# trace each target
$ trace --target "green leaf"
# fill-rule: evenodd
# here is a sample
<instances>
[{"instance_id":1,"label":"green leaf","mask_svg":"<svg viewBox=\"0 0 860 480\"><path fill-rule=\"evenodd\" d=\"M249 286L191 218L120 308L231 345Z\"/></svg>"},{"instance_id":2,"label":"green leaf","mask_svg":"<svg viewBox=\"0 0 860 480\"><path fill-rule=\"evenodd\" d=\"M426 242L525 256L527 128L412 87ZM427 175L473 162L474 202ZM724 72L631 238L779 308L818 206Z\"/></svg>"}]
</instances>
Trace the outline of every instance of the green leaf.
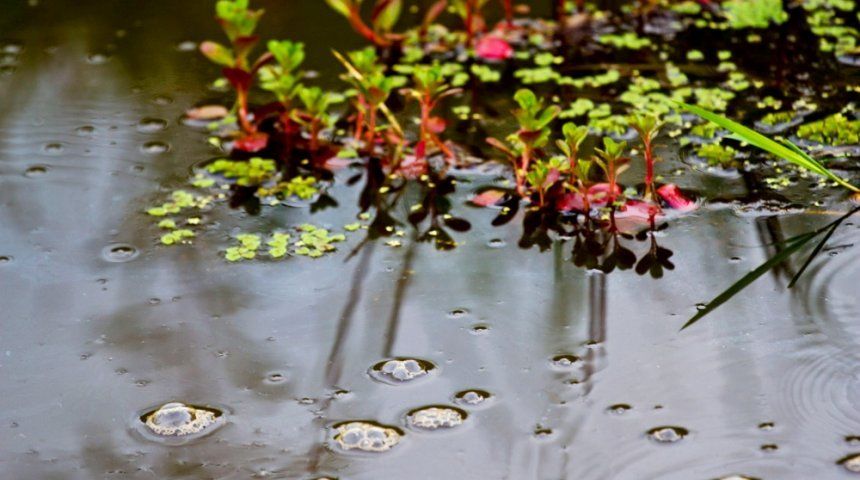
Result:
<instances>
[{"instance_id":1,"label":"green leaf","mask_svg":"<svg viewBox=\"0 0 860 480\"><path fill-rule=\"evenodd\" d=\"M210 41L205 41L201 43L199 48L202 54L214 63L229 67L234 66L235 62L232 51L226 47L218 43Z\"/></svg>"},{"instance_id":2,"label":"green leaf","mask_svg":"<svg viewBox=\"0 0 860 480\"><path fill-rule=\"evenodd\" d=\"M829 170L816 160L811 157L794 144L787 140L782 143L773 140L749 128L722 116L693 105L680 102L675 102L685 109L733 133L737 138L791 163L827 178L854 192L860 193L860 188L856 187Z\"/></svg>"},{"instance_id":3,"label":"green leaf","mask_svg":"<svg viewBox=\"0 0 860 480\"><path fill-rule=\"evenodd\" d=\"M401 14L403 4L403 0L378 0L377 5L372 18L372 22L376 29L386 32L391 31L399 19Z\"/></svg>"},{"instance_id":4,"label":"green leaf","mask_svg":"<svg viewBox=\"0 0 860 480\"><path fill-rule=\"evenodd\" d=\"M339 13L345 17L350 18L350 11L349 4L347 0L326 0L329 6Z\"/></svg>"}]
</instances>

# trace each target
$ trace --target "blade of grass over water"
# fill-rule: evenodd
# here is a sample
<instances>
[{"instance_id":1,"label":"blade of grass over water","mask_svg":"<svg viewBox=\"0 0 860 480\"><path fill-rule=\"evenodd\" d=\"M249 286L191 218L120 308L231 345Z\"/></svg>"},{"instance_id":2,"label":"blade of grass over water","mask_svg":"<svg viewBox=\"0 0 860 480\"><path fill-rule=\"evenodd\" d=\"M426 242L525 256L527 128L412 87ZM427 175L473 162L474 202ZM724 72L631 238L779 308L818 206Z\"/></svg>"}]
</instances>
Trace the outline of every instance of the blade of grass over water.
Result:
<instances>
[{"instance_id":1,"label":"blade of grass over water","mask_svg":"<svg viewBox=\"0 0 860 480\"><path fill-rule=\"evenodd\" d=\"M727 118L699 107L681 102L676 102L683 108L733 133L738 139L746 142L791 163L827 178L856 193L860 193L860 188L854 186L831 171L787 139L778 142Z\"/></svg>"},{"instance_id":2,"label":"blade of grass over water","mask_svg":"<svg viewBox=\"0 0 860 480\"><path fill-rule=\"evenodd\" d=\"M770 270L786 260L792 255L807 245L814 239L826 233L824 237L816 246L801 268L788 285L791 288L823 249L825 245L837 228L849 217L860 211L860 206L848 212L832 222L820 228L807 233L796 236L782 243L785 247L774 256L735 283L708 303L698 313L682 326L681 330L688 328L729 300Z\"/></svg>"}]
</instances>

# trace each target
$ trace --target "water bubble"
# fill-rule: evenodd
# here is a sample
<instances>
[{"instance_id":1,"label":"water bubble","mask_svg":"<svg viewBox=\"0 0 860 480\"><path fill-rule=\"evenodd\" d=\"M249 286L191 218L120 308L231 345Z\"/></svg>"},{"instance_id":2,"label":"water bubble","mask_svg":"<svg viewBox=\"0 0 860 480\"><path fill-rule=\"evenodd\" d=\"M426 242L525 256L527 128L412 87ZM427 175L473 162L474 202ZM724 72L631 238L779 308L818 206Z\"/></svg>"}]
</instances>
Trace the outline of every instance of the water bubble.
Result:
<instances>
[{"instance_id":1,"label":"water bubble","mask_svg":"<svg viewBox=\"0 0 860 480\"><path fill-rule=\"evenodd\" d=\"M102 253L103 258L108 261L118 263L131 261L139 255L137 248L129 244L112 244L103 248Z\"/></svg>"},{"instance_id":2,"label":"water bubble","mask_svg":"<svg viewBox=\"0 0 860 480\"><path fill-rule=\"evenodd\" d=\"M632 406L628 404L615 404L608 407L607 411L613 414L622 415L632 410Z\"/></svg>"},{"instance_id":3,"label":"water bubble","mask_svg":"<svg viewBox=\"0 0 860 480\"><path fill-rule=\"evenodd\" d=\"M162 119L156 118L152 118L148 117L143 119L139 122L137 126L137 130L142 133L153 133L161 131L167 128L167 121Z\"/></svg>"},{"instance_id":4,"label":"water bubble","mask_svg":"<svg viewBox=\"0 0 860 480\"><path fill-rule=\"evenodd\" d=\"M456 403L466 406L477 406L482 404L493 396L487 391L473 389L457 392L454 397Z\"/></svg>"},{"instance_id":5,"label":"water bubble","mask_svg":"<svg viewBox=\"0 0 860 480\"><path fill-rule=\"evenodd\" d=\"M853 435L851 436L846 436L844 440L848 444L853 446L860 445L860 436Z\"/></svg>"},{"instance_id":6,"label":"water bubble","mask_svg":"<svg viewBox=\"0 0 860 480\"><path fill-rule=\"evenodd\" d=\"M144 153L151 154L160 154L168 152L170 150L170 146L168 143L157 141L146 142L146 143L142 145L141 149Z\"/></svg>"},{"instance_id":7,"label":"water bubble","mask_svg":"<svg viewBox=\"0 0 860 480\"><path fill-rule=\"evenodd\" d=\"M468 309L462 308L458 308L451 310L447 315L448 317L453 319L462 318L468 315L469 313Z\"/></svg>"},{"instance_id":8,"label":"water bubble","mask_svg":"<svg viewBox=\"0 0 860 480\"><path fill-rule=\"evenodd\" d=\"M280 372L272 372L266 376L266 382L270 384L276 384L283 383L286 379L286 375Z\"/></svg>"},{"instance_id":9,"label":"water bubble","mask_svg":"<svg viewBox=\"0 0 860 480\"><path fill-rule=\"evenodd\" d=\"M193 439L199 438L210 433L225 423L225 416L221 410L194 406L176 402L171 402L140 416L140 420L144 425L143 431L146 437L152 440L175 444L184 443Z\"/></svg>"},{"instance_id":10,"label":"water bubble","mask_svg":"<svg viewBox=\"0 0 860 480\"><path fill-rule=\"evenodd\" d=\"M436 368L433 363L425 360L413 358L396 358L380 362L372 366L369 372L372 378L390 384L400 384L414 380L427 375Z\"/></svg>"},{"instance_id":11,"label":"water bubble","mask_svg":"<svg viewBox=\"0 0 860 480\"><path fill-rule=\"evenodd\" d=\"M475 324L471 329L471 333L475 334L476 335L481 335L485 334L489 332L490 328L488 325L484 324Z\"/></svg>"},{"instance_id":12,"label":"water bubble","mask_svg":"<svg viewBox=\"0 0 860 480\"><path fill-rule=\"evenodd\" d=\"M11 263L14 257L3 255L1 256L0 257L0 265L4 264Z\"/></svg>"},{"instance_id":13,"label":"water bubble","mask_svg":"<svg viewBox=\"0 0 860 480\"><path fill-rule=\"evenodd\" d=\"M650 437L654 440L661 443L674 443L679 441L689 434L689 432L686 428L671 426L666 426L664 427L657 427L652 429L647 432Z\"/></svg>"},{"instance_id":14,"label":"water bubble","mask_svg":"<svg viewBox=\"0 0 860 480\"><path fill-rule=\"evenodd\" d=\"M63 152L64 146L60 143L50 143L43 146L43 151L47 154L53 155L57 155Z\"/></svg>"},{"instance_id":15,"label":"water bubble","mask_svg":"<svg viewBox=\"0 0 860 480\"><path fill-rule=\"evenodd\" d=\"M568 354L560 354L555 356L551 359L551 363L554 368L561 369L568 369L576 365L581 362L580 358L574 355Z\"/></svg>"},{"instance_id":16,"label":"water bubble","mask_svg":"<svg viewBox=\"0 0 860 480\"><path fill-rule=\"evenodd\" d=\"M19 43L10 42L4 44L1 51L5 54L16 55L20 54L23 49L23 45Z\"/></svg>"},{"instance_id":17,"label":"water bubble","mask_svg":"<svg viewBox=\"0 0 860 480\"><path fill-rule=\"evenodd\" d=\"M853 473L860 473L860 454L851 454L839 460L837 463L843 466L847 470Z\"/></svg>"},{"instance_id":18,"label":"water bubble","mask_svg":"<svg viewBox=\"0 0 860 480\"><path fill-rule=\"evenodd\" d=\"M344 451L357 450L368 452L384 452L389 450L399 443L403 435L403 431L395 427L383 425L372 421L349 421L332 426L334 444Z\"/></svg>"},{"instance_id":19,"label":"water bubble","mask_svg":"<svg viewBox=\"0 0 860 480\"><path fill-rule=\"evenodd\" d=\"M87 64L96 65L102 65L108 62L111 58L108 54L100 53L92 53L86 57Z\"/></svg>"},{"instance_id":20,"label":"water bubble","mask_svg":"<svg viewBox=\"0 0 860 480\"><path fill-rule=\"evenodd\" d=\"M427 406L412 411L407 414L407 422L411 427L424 430L450 429L459 426L465 421L467 414L464 410L446 406Z\"/></svg>"},{"instance_id":21,"label":"water bubble","mask_svg":"<svg viewBox=\"0 0 860 480\"><path fill-rule=\"evenodd\" d=\"M85 126L78 127L75 131L75 132L78 136L87 137L92 135L95 131L96 130L94 126L89 125L85 125Z\"/></svg>"},{"instance_id":22,"label":"water bubble","mask_svg":"<svg viewBox=\"0 0 860 480\"><path fill-rule=\"evenodd\" d=\"M505 241L501 239L495 238L488 241L487 244L488 247L494 249L498 249L503 248L507 245L506 241Z\"/></svg>"},{"instance_id":23,"label":"water bubble","mask_svg":"<svg viewBox=\"0 0 860 480\"><path fill-rule=\"evenodd\" d=\"M176 48L180 51L183 52L192 52L196 50L197 49L197 45L195 42L191 41L183 41L178 44Z\"/></svg>"},{"instance_id":24,"label":"water bubble","mask_svg":"<svg viewBox=\"0 0 860 480\"><path fill-rule=\"evenodd\" d=\"M775 426L776 425L772 422L764 422L760 424L759 423L758 428L761 430L767 431L772 430Z\"/></svg>"},{"instance_id":25,"label":"water bubble","mask_svg":"<svg viewBox=\"0 0 860 480\"><path fill-rule=\"evenodd\" d=\"M542 439L547 438L553 435L553 430L549 428L544 427L537 425L533 433L536 438Z\"/></svg>"},{"instance_id":26,"label":"water bubble","mask_svg":"<svg viewBox=\"0 0 860 480\"><path fill-rule=\"evenodd\" d=\"M43 165L35 165L25 169L24 176L29 178L33 178L41 176L47 173L50 167Z\"/></svg>"},{"instance_id":27,"label":"water bubble","mask_svg":"<svg viewBox=\"0 0 860 480\"><path fill-rule=\"evenodd\" d=\"M173 99L170 97L166 95L158 95L154 97L153 96L152 102L157 105L168 105L173 103Z\"/></svg>"},{"instance_id":28,"label":"water bubble","mask_svg":"<svg viewBox=\"0 0 860 480\"><path fill-rule=\"evenodd\" d=\"M765 444L760 447L761 450L765 452L773 452L777 450L778 450L778 445L774 444Z\"/></svg>"}]
</instances>

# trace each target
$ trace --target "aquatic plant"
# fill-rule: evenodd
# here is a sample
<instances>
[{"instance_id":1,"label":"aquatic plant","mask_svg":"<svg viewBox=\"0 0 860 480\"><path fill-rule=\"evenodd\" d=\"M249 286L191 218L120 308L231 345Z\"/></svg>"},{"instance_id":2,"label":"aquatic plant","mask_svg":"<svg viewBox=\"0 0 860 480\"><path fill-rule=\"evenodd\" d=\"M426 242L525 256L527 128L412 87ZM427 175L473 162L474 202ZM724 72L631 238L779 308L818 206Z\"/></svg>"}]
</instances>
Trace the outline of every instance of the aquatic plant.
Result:
<instances>
[{"instance_id":1,"label":"aquatic plant","mask_svg":"<svg viewBox=\"0 0 860 480\"><path fill-rule=\"evenodd\" d=\"M837 113L823 119L805 124L800 126L797 131L797 136L805 140L810 140L825 145L831 146L854 145L860 144L860 120L850 120L841 113Z\"/></svg>"},{"instance_id":2,"label":"aquatic plant","mask_svg":"<svg viewBox=\"0 0 860 480\"><path fill-rule=\"evenodd\" d=\"M597 155L592 159L604 172L606 176L608 184L607 195L607 203L612 205L616 202L619 190L618 183L618 175L624 171L629 165L629 158L624 156L627 144L625 141L617 142L609 137L603 137L603 149L596 148Z\"/></svg>"},{"instance_id":3,"label":"aquatic plant","mask_svg":"<svg viewBox=\"0 0 860 480\"><path fill-rule=\"evenodd\" d=\"M465 33L465 45L471 46L474 38L477 33L484 30L486 23L482 13L483 9L490 0L451 0L451 6L453 10L463 21Z\"/></svg>"},{"instance_id":4,"label":"aquatic plant","mask_svg":"<svg viewBox=\"0 0 860 480\"><path fill-rule=\"evenodd\" d=\"M364 139L366 149L371 152L375 145L378 133L377 122L378 112L395 88L402 86L405 81L402 77L387 76L379 63L377 53L370 47L364 49L347 53L352 66L360 75L346 74L343 78L355 88L355 99L354 106L356 110L354 133L356 140Z\"/></svg>"},{"instance_id":5,"label":"aquatic plant","mask_svg":"<svg viewBox=\"0 0 860 480\"><path fill-rule=\"evenodd\" d=\"M645 178L646 190L645 194L646 198L650 198L656 200L656 193L654 190L654 167L656 160L653 154L652 143L662 126L662 124L656 116L648 114L634 114L629 121L630 125L639 135L644 147L644 155L646 166L646 174Z\"/></svg>"},{"instance_id":6,"label":"aquatic plant","mask_svg":"<svg viewBox=\"0 0 860 480\"><path fill-rule=\"evenodd\" d=\"M249 59L250 54L260 39L253 33L264 10L250 10L248 0L219 0L216 4L216 16L231 44L232 49L213 41L205 41L200 44L200 52L215 63L223 66L222 73L236 92L237 98L236 102L237 116L244 135L236 141L236 148L253 152L260 150L265 146L267 138L265 134L258 132L256 126L249 120L248 97L256 71L274 59L270 53L263 54L252 63Z\"/></svg>"},{"instance_id":7,"label":"aquatic plant","mask_svg":"<svg viewBox=\"0 0 860 480\"><path fill-rule=\"evenodd\" d=\"M782 0L729 0L721 4L730 27L735 29L752 28L766 28L771 24L779 25L788 19L788 15L783 8L783 4Z\"/></svg>"},{"instance_id":8,"label":"aquatic plant","mask_svg":"<svg viewBox=\"0 0 860 480\"><path fill-rule=\"evenodd\" d=\"M240 186L258 186L273 176L276 171L276 166L273 160L265 159L258 157L254 157L246 161L239 160L219 159L206 166L205 169L210 173L223 175L227 179L235 180L235 183Z\"/></svg>"},{"instance_id":9,"label":"aquatic plant","mask_svg":"<svg viewBox=\"0 0 860 480\"><path fill-rule=\"evenodd\" d=\"M342 102L344 98L342 95L322 90L320 87L314 86L312 87L301 87L298 91L298 96L304 107L301 111L294 111L292 118L299 123L307 127L310 135L309 150L314 156L319 150L319 136L322 129L331 126L332 118L329 113L329 109L331 105Z\"/></svg>"},{"instance_id":10,"label":"aquatic plant","mask_svg":"<svg viewBox=\"0 0 860 480\"><path fill-rule=\"evenodd\" d=\"M690 105L682 102L677 102L681 107L733 133L742 140L782 159L790 162L797 166L831 180L855 193L860 193L860 189L840 177L828 169L789 140L784 139L780 142L771 139L751 129L731 120L697 106Z\"/></svg>"},{"instance_id":11,"label":"aquatic plant","mask_svg":"<svg viewBox=\"0 0 860 480\"><path fill-rule=\"evenodd\" d=\"M525 195L525 177L529 169L535 149L542 147L548 143L550 134L549 124L560 114L560 108L555 105L545 106L544 101L536 96L533 91L526 89L520 89L513 97L519 108L512 111L519 125L519 129L516 134L522 145L519 163L515 167L517 191L520 195Z\"/></svg>"},{"instance_id":12,"label":"aquatic plant","mask_svg":"<svg viewBox=\"0 0 860 480\"><path fill-rule=\"evenodd\" d=\"M454 158L454 153L442 140L439 135L444 132L447 126L443 118L433 115L434 110L440 101L447 97L457 94L462 90L450 86L447 82L441 65L417 65L413 74L413 86L405 89L404 93L418 101L420 107L419 134L419 139L415 147L415 157L419 163L424 163L427 153L427 148L431 145L435 146L450 160Z\"/></svg>"},{"instance_id":13,"label":"aquatic plant","mask_svg":"<svg viewBox=\"0 0 860 480\"><path fill-rule=\"evenodd\" d=\"M347 19L354 30L377 47L388 47L401 40L402 36L393 34L392 30L400 17L403 6L403 0L379 0L375 2L369 26L361 16L361 7L364 0L325 0L333 9Z\"/></svg>"}]
</instances>

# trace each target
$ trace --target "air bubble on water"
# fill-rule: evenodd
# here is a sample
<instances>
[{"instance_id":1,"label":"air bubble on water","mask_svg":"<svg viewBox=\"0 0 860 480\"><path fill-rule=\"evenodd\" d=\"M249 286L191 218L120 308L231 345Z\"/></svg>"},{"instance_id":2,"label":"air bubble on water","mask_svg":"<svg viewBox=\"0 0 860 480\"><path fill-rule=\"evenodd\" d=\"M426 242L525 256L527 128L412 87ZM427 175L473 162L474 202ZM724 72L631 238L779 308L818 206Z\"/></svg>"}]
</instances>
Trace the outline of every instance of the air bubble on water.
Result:
<instances>
[{"instance_id":1,"label":"air bubble on water","mask_svg":"<svg viewBox=\"0 0 860 480\"><path fill-rule=\"evenodd\" d=\"M540 439L547 438L553 435L553 430L542 426L538 425L533 432L534 436Z\"/></svg>"},{"instance_id":2,"label":"air bubble on water","mask_svg":"<svg viewBox=\"0 0 860 480\"><path fill-rule=\"evenodd\" d=\"M78 136L87 137L93 135L95 132L95 127L90 125L87 125L76 128L75 132Z\"/></svg>"},{"instance_id":3,"label":"air bubble on water","mask_svg":"<svg viewBox=\"0 0 860 480\"><path fill-rule=\"evenodd\" d=\"M701 303L697 303L695 306L696 309L700 311L704 310L707 306L707 304Z\"/></svg>"},{"instance_id":4,"label":"air bubble on water","mask_svg":"<svg viewBox=\"0 0 860 480\"><path fill-rule=\"evenodd\" d=\"M103 248L102 253L103 258L108 261L118 263L131 261L139 255L139 252L137 248L129 244L112 244Z\"/></svg>"},{"instance_id":5,"label":"air bubble on water","mask_svg":"<svg viewBox=\"0 0 860 480\"><path fill-rule=\"evenodd\" d=\"M150 141L152 142L147 142L142 145L141 149L144 153L151 154L160 154L168 152L170 150L170 146L168 143L157 141Z\"/></svg>"},{"instance_id":6,"label":"air bubble on water","mask_svg":"<svg viewBox=\"0 0 860 480\"><path fill-rule=\"evenodd\" d=\"M472 334L479 335L487 334L489 332L490 328L488 325L484 324L477 324L473 326L472 326L471 330L470 330Z\"/></svg>"},{"instance_id":7,"label":"air bubble on water","mask_svg":"<svg viewBox=\"0 0 860 480\"><path fill-rule=\"evenodd\" d=\"M142 133L153 133L161 131L167 128L167 121L162 119L156 118L148 117L143 119L139 122L137 126L137 130Z\"/></svg>"},{"instance_id":8,"label":"air bubble on water","mask_svg":"<svg viewBox=\"0 0 860 480\"><path fill-rule=\"evenodd\" d=\"M356 450L364 452L372 452L376 453L389 451L399 443L404 435L403 431L395 427L385 425L371 421L349 421L334 425L331 429L332 433L332 443L342 451L349 451Z\"/></svg>"},{"instance_id":9,"label":"air bubble on water","mask_svg":"<svg viewBox=\"0 0 860 480\"><path fill-rule=\"evenodd\" d=\"M504 240L497 238L495 238L488 241L487 244L488 247L494 249L499 249L504 248L507 244Z\"/></svg>"},{"instance_id":10,"label":"air bubble on water","mask_svg":"<svg viewBox=\"0 0 860 480\"><path fill-rule=\"evenodd\" d=\"M60 143L53 142L55 143L48 143L43 147L43 151L47 154L53 155L57 155L63 152L64 146Z\"/></svg>"},{"instance_id":11,"label":"air bubble on water","mask_svg":"<svg viewBox=\"0 0 860 480\"><path fill-rule=\"evenodd\" d=\"M767 431L772 430L775 426L776 425L772 422L764 422L760 424L759 423L758 428L761 430Z\"/></svg>"},{"instance_id":12,"label":"air bubble on water","mask_svg":"<svg viewBox=\"0 0 860 480\"><path fill-rule=\"evenodd\" d=\"M142 430L146 437L152 440L175 444L183 443L210 433L225 423L225 416L222 410L206 407L201 407L175 402L171 402L138 417L143 426Z\"/></svg>"},{"instance_id":13,"label":"air bubble on water","mask_svg":"<svg viewBox=\"0 0 860 480\"><path fill-rule=\"evenodd\" d=\"M666 426L662 427L657 427L652 429L647 432L650 438L660 443L674 443L679 441L689 434L689 432L686 428L671 426Z\"/></svg>"},{"instance_id":14,"label":"air bubble on water","mask_svg":"<svg viewBox=\"0 0 860 480\"><path fill-rule=\"evenodd\" d=\"M632 410L632 406L628 404L615 404L608 407L607 411L613 414L618 415L622 415Z\"/></svg>"},{"instance_id":15,"label":"air bubble on water","mask_svg":"<svg viewBox=\"0 0 860 480\"><path fill-rule=\"evenodd\" d=\"M194 52L197 48L197 43L190 41L181 41L176 47L178 51L185 52Z\"/></svg>"},{"instance_id":16,"label":"air bubble on water","mask_svg":"<svg viewBox=\"0 0 860 480\"><path fill-rule=\"evenodd\" d=\"M765 452L773 452L777 450L778 450L778 445L774 444L765 444L760 447L761 450Z\"/></svg>"},{"instance_id":17,"label":"air bubble on water","mask_svg":"<svg viewBox=\"0 0 860 480\"><path fill-rule=\"evenodd\" d=\"M4 264L11 263L13 259L13 257L4 255L0 255L0 265Z\"/></svg>"},{"instance_id":18,"label":"air bubble on water","mask_svg":"<svg viewBox=\"0 0 860 480\"><path fill-rule=\"evenodd\" d=\"M23 49L23 45L19 43L10 42L8 43L4 43L2 47L2 53L7 54L13 55L17 55L21 53Z\"/></svg>"},{"instance_id":19,"label":"air bubble on water","mask_svg":"<svg viewBox=\"0 0 860 480\"><path fill-rule=\"evenodd\" d=\"M102 65L108 62L111 58L108 54L100 53L91 53L86 58L87 63L94 65Z\"/></svg>"},{"instance_id":20,"label":"air bubble on water","mask_svg":"<svg viewBox=\"0 0 860 480\"><path fill-rule=\"evenodd\" d=\"M430 430L449 429L462 425L468 415L465 411L457 408L445 406L429 406L410 411L407 415L407 421L410 427L425 430Z\"/></svg>"},{"instance_id":21,"label":"air bubble on water","mask_svg":"<svg viewBox=\"0 0 860 480\"><path fill-rule=\"evenodd\" d=\"M844 439L847 444L854 446L860 445L860 436L854 435L850 435L852 436L846 436Z\"/></svg>"},{"instance_id":22,"label":"air bubble on water","mask_svg":"<svg viewBox=\"0 0 860 480\"><path fill-rule=\"evenodd\" d=\"M568 369L575 366L581 362L580 358L574 355L570 354L560 354L555 356L551 360L551 364L554 368L561 369Z\"/></svg>"},{"instance_id":23,"label":"air bubble on water","mask_svg":"<svg viewBox=\"0 0 860 480\"><path fill-rule=\"evenodd\" d=\"M276 384L283 383L286 379L286 375L280 372L270 372L266 377L266 382L269 384Z\"/></svg>"},{"instance_id":24,"label":"air bubble on water","mask_svg":"<svg viewBox=\"0 0 860 480\"><path fill-rule=\"evenodd\" d=\"M173 99L170 97L166 95L158 95L154 97L153 96L152 102L157 105L168 105L173 103Z\"/></svg>"},{"instance_id":25,"label":"air bubble on water","mask_svg":"<svg viewBox=\"0 0 860 480\"><path fill-rule=\"evenodd\" d=\"M44 165L35 165L25 169L24 176L28 178L33 178L41 176L45 174L49 171L49 167Z\"/></svg>"},{"instance_id":26,"label":"air bubble on water","mask_svg":"<svg viewBox=\"0 0 860 480\"><path fill-rule=\"evenodd\" d=\"M837 463L843 466L847 470L853 473L860 473L860 454L856 453L842 458Z\"/></svg>"},{"instance_id":27,"label":"air bubble on water","mask_svg":"<svg viewBox=\"0 0 860 480\"><path fill-rule=\"evenodd\" d=\"M447 316L450 318L454 319L466 317L469 313L468 309L462 308L456 308L448 312Z\"/></svg>"},{"instance_id":28,"label":"air bubble on water","mask_svg":"<svg viewBox=\"0 0 860 480\"><path fill-rule=\"evenodd\" d=\"M431 362L422 359L401 357L382 361L372 366L369 372L372 378L382 382L395 385L405 383L426 376L437 367Z\"/></svg>"},{"instance_id":29,"label":"air bubble on water","mask_svg":"<svg viewBox=\"0 0 860 480\"><path fill-rule=\"evenodd\" d=\"M493 396L488 392L483 390L473 389L469 390L466 390L456 393L454 397L456 403L465 406L477 406L483 404Z\"/></svg>"}]
</instances>

